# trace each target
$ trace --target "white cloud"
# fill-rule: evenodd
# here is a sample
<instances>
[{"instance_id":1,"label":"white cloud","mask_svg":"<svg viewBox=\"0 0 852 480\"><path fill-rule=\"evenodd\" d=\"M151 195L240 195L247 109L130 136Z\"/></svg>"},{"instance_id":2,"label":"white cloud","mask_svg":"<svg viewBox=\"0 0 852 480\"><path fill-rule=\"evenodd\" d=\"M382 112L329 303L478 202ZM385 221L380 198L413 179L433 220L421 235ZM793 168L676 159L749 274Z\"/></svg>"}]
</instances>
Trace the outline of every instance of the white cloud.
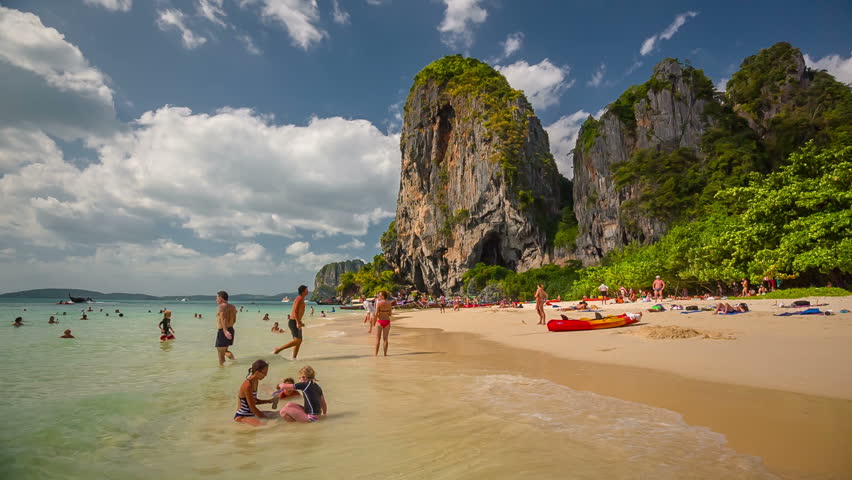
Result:
<instances>
[{"instance_id":1,"label":"white cloud","mask_svg":"<svg viewBox=\"0 0 852 480\"><path fill-rule=\"evenodd\" d=\"M672 23L662 32L658 34L655 34L645 40L640 49L640 54L644 56L650 54L656 47L657 43L661 40L668 40L678 31L680 27L684 25L687 19L697 16L699 12L689 11L688 12L677 15Z\"/></svg>"},{"instance_id":2,"label":"white cloud","mask_svg":"<svg viewBox=\"0 0 852 480\"><path fill-rule=\"evenodd\" d=\"M808 67L815 70L825 70L839 81L847 85L852 84L852 52L849 58L844 58L836 54L826 56L817 60L813 60L808 54L804 55L805 62Z\"/></svg>"},{"instance_id":3,"label":"white cloud","mask_svg":"<svg viewBox=\"0 0 852 480\"><path fill-rule=\"evenodd\" d=\"M310 247L310 243L302 241L297 241L288 246L285 250L286 253L290 255L298 255L303 254L309 251Z\"/></svg>"},{"instance_id":4,"label":"white cloud","mask_svg":"<svg viewBox=\"0 0 852 480\"><path fill-rule=\"evenodd\" d=\"M505 59L509 57L521 49L523 43L524 35L522 32L517 32L512 34L509 34L504 42L500 42L503 48L503 53L502 58Z\"/></svg>"},{"instance_id":5,"label":"white cloud","mask_svg":"<svg viewBox=\"0 0 852 480\"><path fill-rule=\"evenodd\" d=\"M603 62L594 73L589 81L587 82L587 86L596 87L600 86L603 80L606 70L606 65Z\"/></svg>"},{"instance_id":6,"label":"white cloud","mask_svg":"<svg viewBox=\"0 0 852 480\"><path fill-rule=\"evenodd\" d=\"M548 134L551 152L556 160L557 166L561 174L569 179L573 177L573 150L575 147L580 128L590 114L582 109L572 114L564 116L553 123L544 127Z\"/></svg>"},{"instance_id":7,"label":"white cloud","mask_svg":"<svg viewBox=\"0 0 852 480\"><path fill-rule=\"evenodd\" d=\"M350 23L350 14L341 8L338 0L332 0L333 10L333 20L337 23L342 25Z\"/></svg>"},{"instance_id":8,"label":"white cloud","mask_svg":"<svg viewBox=\"0 0 852 480\"><path fill-rule=\"evenodd\" d=\"M222 27L226 27L226 23L224 19L226 15L223 9L223 0L197 0L197 11L199 15L207 19L211 22L219 25Z\"/></svg>"},{"instance_id":9,"label":"white cloud","mask_svg":"<svg viewBox=\"0 0 852 480\"><path fill-rule=\"evenodd\" d=\"M391 0L366 0L366 3L370 5L377 6L383 5L391 2L389 1Z\"/></svg>"},{"instance_id":10,"label":"white cloud","mask_svg":"<svg viewBox=\"0 0 852 480\"><path fill-rule=\"evenodd\" d=\"M38 129L67 140L77 138L94 133L110 133L117 125L112 90L107 84L108 78L96 68L92 67L77 47L67 42L62 34L53 28L46 27L36 15L0 6L0 75L3 85L3 106L0 110L0 128L9 126L18 129Z\"/></svg>"},{"instance_id":11,"label":"white cloud","mask_svg":"<svg viewBox=\"0 0 852 480\"><path fill-rule=\"evenodd\" d=\"M47 137L32 136L30 144L13 145L0 158L14 155L15 149L48 152L40 163L30 163L0 178L0 203L8 207L0 211L0 237L14 237L45 245L62 246L125 241L136 236L149 239L157 224L170 223L193 232L198 237L228 242L241 241L262 234L291 237L301 230L336 234L365 235L368 227L393 216L398 188L399 162L398 135L385 135L368 121L333 118L313 118L306 126L273 124L271 118L246 109L223 109L213 114L193 114L188 108L166 107L143 114L129 131L95 142L100 161L80 170L64 160L55 145ZM329 187L329 176L348 179Z\"/></svg>"},{"instance_id":12,"label":"white cloud","mask_svg":"<svg viewBox=\"0 0 852 480\"><path fill-rule=\"evenodd\" d=\"M630 75L641 67L643 66L643 62L639 61L634 61L634 62L627 70L624 75L625 77Z\"/></svg>"},{"instance_id":13,"label":"white cloud","mask_svg":"<svg viewBox=\"0 0 852 480\"><path fill-rule=\"evenodd\" d=\"M248 35L239 35L237 38L243 45L245 49L249 54L254 55L259 55L263 52L257 47L252 38Z\"/></svg>"},{"instance_id":14,"label":"white cloud","mask_svg":"<svg viewBox=\"0 0 852 480\"><path fill-rule=\"evenodd\" d=\"M345 243L338 246L339 249L357 249L362 248L366 245L365 242L361 241L356 238L354 238L349 242Z\"/></svg>"},{"instance_id":15,"label":"white cloud","mask_svg":"<svg viewBox=\"0 0 852 480\"><path fill-rule=\"evenodd\" d=\"M482 0L442 0L446 5L446 10L442 21L437 28L442 34L442 40L448 47L455 48L467 49L471 47L473 43L473 34L472 29L474 24L483 23L487 17L487 11L479 6Z\"/></svg>"},{"instance_id":16,"label":"white cloud","mask_svg":"<svg viewBox=\"0 0 852 480\"><path fill-rule=\"evenodd\" d=\"M729 78L721 78L715 85L714 87L716 91L721 92L725 92L726 90L726 85L729 80Z\"/></svg>"},{"instance_id":17,"label":"white cloud","mask_svg":"<svg viewBox=\"0 0 852 480\"><path fill-rule=\"evenodd\" d=\"M328 34L317 26L319 20L319 12L316 0L242 0L240 5L244 7L250 4L261 3L261 17L265 20L279 23L285 27L294 44L306 50L320 41Z\"/></svg>"},{"instance_id":18,"label":"white cloud","mask_svg":"<svg viewBox=\"0 0 852 480\"><path fill-rule=\"evenodd\" d=\"M47 158L60 158L62 155L55 143L47 135L40 131L27 130L9 127L10 128L0 128L0 177L4 174L18 171L23 166L35 163L41 163Z\"/></svg>"},{"instance_id":19,"label":"white cloud","mask_svg":"<svg viewBox=\"0 0 852 480\"><path fill-rule=\"evenodd\" d=\"M346 260L347 258L346 254L340 253L330 253L318 254L310 251L310 244L307 242L293 242L285 251L290 257L282 263L283 268L294 269L307 272L315 272L325 265L329 263Z\"/></svg>"},{"instance_id":20,"label":"white cloud","mask_svg":"<svg viewBox=\"0 0 852 480\"><path fill-rule=\"evenodd\" d=\"M535 109L544 109L550 106L557 104L562 93L573 85L574 80L567 80L571 69L567 66L557 67L546 58L539 63L532 65L523 60L518 61L505 67L499 65L494 68L504 75L513 88L523 90L527 98Z\"/></svg>"},{"instance_id":21,"label":"white cloud","mask_svg":"<svg viewBox=\"0 0 852 480\"><path fill-rule=\"evenodd\" d=\"M84 0L85 4L93 6L100 6L109 10L114 11L121 11L126 12L130 10L132 6L132 0Z\"/></svg>"},{"instance_id":22,"label":"white cloud","mask_svg":"<svg viewBox=\"0 0 852 480\"><path fill-rule=\"evenodd\" d=\"M183 46L188 49L194 49L204 44L207 40L205 37L197 35L188 28L184 21L184 15L180 10L174 9L158 10L158 17L156 23L161 30L166 31L170 29L174 29L180 32Z\"/></svg>"}]
</instances>

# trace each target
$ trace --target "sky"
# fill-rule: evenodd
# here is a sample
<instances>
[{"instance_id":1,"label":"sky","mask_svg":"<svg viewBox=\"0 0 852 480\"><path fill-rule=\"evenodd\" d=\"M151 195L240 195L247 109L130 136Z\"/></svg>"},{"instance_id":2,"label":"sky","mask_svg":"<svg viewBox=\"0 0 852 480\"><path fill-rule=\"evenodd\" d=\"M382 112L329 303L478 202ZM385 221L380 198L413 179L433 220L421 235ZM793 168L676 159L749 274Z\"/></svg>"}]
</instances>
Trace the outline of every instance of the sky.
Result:
<instances>
[{"instance_id":1,"label":"sky","mask_svg":"<svg viewBox=\"0 0 852 480\"><path fill-rule=\"evenodd\" d=\"M580 125L590 115L597 116L629 86L647 81L655 64L669 56L689 61L708 75L721 91L744 58L783 40L801 49L809 66L827 70L845 83L852 82L852 9L848 1L818 2L735 1L577 2L551 0L0 0L0 271L0 293L37 288L75 288L160 295L185 294L292 292L302 283L312 286L316 271L326 263L355 258L369 260L381 251L377 242L394 215L399 184L401 112L414 75L432 61L452 53L473 56L501 70L512 86L525 92L546 130L561 173L571 178L571 153Z\"/></svg>"}]
</instances>

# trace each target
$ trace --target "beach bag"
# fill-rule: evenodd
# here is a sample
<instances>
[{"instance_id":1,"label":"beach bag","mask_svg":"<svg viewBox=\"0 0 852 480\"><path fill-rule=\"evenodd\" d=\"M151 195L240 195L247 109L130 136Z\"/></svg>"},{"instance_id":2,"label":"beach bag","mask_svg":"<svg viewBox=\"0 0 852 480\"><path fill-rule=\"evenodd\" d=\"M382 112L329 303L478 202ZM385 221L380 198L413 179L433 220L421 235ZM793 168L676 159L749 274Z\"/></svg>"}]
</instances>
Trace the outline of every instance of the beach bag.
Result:
<instances>
[{"instance_id":1,"label":"beach bag","mask_svg":"<svg viewBox=\"0 0 852 480\"><path fill-rule=\"evenodd\" d=\"M799 300L792 302L792 305L796 307L809 306L810 306L810 302L806 300Z\"/></svg>"},{"instance_id":2,"label":"beach bag","mask_svg":"<svg viewBox=\"0 0 852 480\"><path fill-rule=\"evenodd\" d=\"M685 310L690 311L695 311L699 310L699 307L696 305L685 306Z\"/></svg>"}]
</instances>

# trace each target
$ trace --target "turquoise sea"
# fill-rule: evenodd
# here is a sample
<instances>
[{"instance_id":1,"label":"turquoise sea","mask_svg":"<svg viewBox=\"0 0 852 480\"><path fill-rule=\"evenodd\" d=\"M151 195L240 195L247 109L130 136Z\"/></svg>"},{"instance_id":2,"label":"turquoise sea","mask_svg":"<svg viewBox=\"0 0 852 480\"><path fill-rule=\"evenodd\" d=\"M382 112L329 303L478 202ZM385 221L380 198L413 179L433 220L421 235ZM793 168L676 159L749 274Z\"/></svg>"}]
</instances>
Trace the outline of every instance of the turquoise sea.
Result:
<instances>
[{"instance_id":1,"label":"turquoise sea","mask_svg":"<svg viewBox=\"0 0 852 480\"><path fill-rule=\"evenodd\" d=\"M289 360L289 350L276 357L269 352L289 340L289 334L271 334L273 320L285 326L289 303L244 304L236 326L235 361L220 369L214 348L215 302L118 302L72 305L18 301L0 303L0 414L5 422L0 434L0 479L167 479L178 478L233 479L298 477L318 479L434 478L461 479L524 478L772 478L759 459L732 451L723 435L688 424L675 412L586 392L504 370L469 366L464 355L451 355L439 348L423 348L411 339L423 331L392 329L390 358L375 358L359 312L337 312L324 319L317 316L328 306L316 306L316 315L306 318L305 342L298 361ZM269 378L261 384L259 396L267 399L276 379L294 375L303 364L313 365L328 400L329 416L316 424L291 424L275 421L259 429L233 423L237 390L250 364L260 357L271 362ZM158 325L160 308L172 309L177 340L160 343ZM15 328L10 325L15 316L24 316L25 327ZM93 307L88 320L79 320L81 307ZM69 327L77 339L57 338ZM52 314L60 319L58 326L46 323ZM261 320L269 312L272 321Z\"/></svg>"}]
</instances>

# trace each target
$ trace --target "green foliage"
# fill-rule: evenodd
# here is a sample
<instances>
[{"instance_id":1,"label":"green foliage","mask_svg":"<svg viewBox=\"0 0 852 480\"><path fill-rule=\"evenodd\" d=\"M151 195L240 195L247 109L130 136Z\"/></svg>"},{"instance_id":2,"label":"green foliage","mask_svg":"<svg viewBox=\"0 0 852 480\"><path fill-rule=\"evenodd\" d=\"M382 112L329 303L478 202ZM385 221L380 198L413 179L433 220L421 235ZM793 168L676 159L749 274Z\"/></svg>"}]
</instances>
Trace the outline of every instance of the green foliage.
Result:
<instances>
[{"instance_id":1,"label":"green foliage","mask_svg":"<svg viewBox=\"0 0 852 480\"><path fill-rule=\"evenodd\" d=\"M380 244L384 252L388 252L397 239L397 232L395 226L395 220L390 222L387 230L381 235L380 240Z\"/></svg>"},{"instance_id":2,"label":"green foliage","mask_svg":"<svg viewBox=\"0 0 852 480\"><path fill-rule=\"evenodd\" d=\"M563 248L571 250L576 249L576 239L579 233L579 228L577 220L573 210L573 206L570 205L562 209L560 218L554 240L554 246L558 248Z\"/></svg>"},{"instance_id":3,"label":"green foliage","mask_svg":"<svg viewBox=\"0 0 852 480\"><path fill-rule=\"evenodd\" d=\"M338 297L345 298L359 296L374 296L378 291L385 290L390 292L395 291L400 287L395 274L382 255L376 255L371 263L367 263L357 272L347 272L341 276L341 282L337 289Z\"/></svg>"},{"instance_id":4,"label":"green foliage","mask_svg":"<svg viewBox=\"0 0 852 480\"><path fill-rule=\"evenodd\" d=\"M629 204L630 209L621 209L629 216L644 215L660 219L668 222L692 213L693 207L697 205L706 180L703 174L704 166L690 148L680 148L672 152L667 153L649 149L637 151L630 161L613 164L613 178L617 189L621 190L629 186L634 186L639 188L638 202Z\"/></svg>"},{"instance_id":5,"label":"green foliage","mask_svg":"<svg viewBox=\"0 0 852 480\"><path fill-rule=\"evenodd\" d=\"M457 209L454 213L449 213L449 207L443 206L442 211L445 213L444 222L440 231L444 236L451 236L453 228L457 225L463 224L468 220L470 215L468 209Z\"/></svg>"},{"instance_id":6,"label":"green foliage","mask_svg":"<svg viewBox=\"0 0 852 480\"><path fill-rule=\"evenodd\" d=\"M752 174L749 185L724 189L716 194L716 204L696 220L676 225L655 244L644 246L633 244L609 254L601 266L584 269L571 291L573 296L590 295L599 283L648 288L657 274L675 287L704 287L713 292L717 282L728 282L744 278L758 280L766 276L805 281L827 275L842 276L852 273L852 186L852 146L845 144L823 149L810 142L804 148L790 156L787 165L768 175Z\"/></svg>"},{"instance_id":7,"label":"green foliage","mask_svg":"<svg viewBox=\"0 0 852 480\"><path fill-rule=\"evenodd\" d=\"M576 261L565 266L549 265L520 273L498 266L491 266L481 263L466 272L462 278L466 285L471 283L478 291L492 284L496 284L506 298L512 299L531 300L534 296L538 283L543 283L550 296L554 298L558 295L565 295L577 279L580 266Z\"/></svg>"},{"instance_id":8,"label":"green foliage","mask_svg":"<svg viewBox=\"0 0 852 480\"><path fill-rule=\"evenodd\" d=\"M852 292L839 287L814 287L810 288L800 288L782 289L762 295L756 298L765 299L801 299L807 297L839 297L852 295ZM752 299L756 297L731 297L731 299Z\"/></svg>"},{"instance_id":9,"label":"green foliage","mask_svg":"<svg viewBox=\"0 0 852 480\"><path fill-rule=\"evenodd\" d=\"M529 106L520 111L517 107L517 101L522 100L521 105L528 105L522 92L511 88L506 79L489 65L473 58L466 58L460 55L453 55L444 57L428 65L415 76L411 91L420 86L433 82L445 88L446 93L452 96L463 96L479 102L487 113L484 124L487 130L498 143L498 152L493 160L501 165L501 169L507 182L511 184L515 181L517 173L517 163L523 156L523 149L528 128L528 117L534 114ZM556 162L551 162L554 169Z\"/></svg>"},{"instance_id":10,"label":"green foliage","mask_svg":"<svg viewBox=\"0 0 852 480\"><path fill-rule=\"evenodd\" d=\"M591 116L583 123L583 124L579 133L579 138L577 144L581 146L583 153L587 153L599 136L599 132L600 122L596 120Z\"/></svg>"},{"instance_id":11,"label":"green foliage","mask_svg":"<svg viewBox=\"0 0 852 480\"><path fill-rule=\"evenodd\" d=\"M726 94L738 110L748 115L761 126L770 167L780 165L793 152L812 138L818 146L827 146L839 141L849 142L852 138L852 90L823 71L804 70L804 82L800 76L801 52L783 41L744 60L740 70L731 77Z\"/></svg>"}]
</instances>

